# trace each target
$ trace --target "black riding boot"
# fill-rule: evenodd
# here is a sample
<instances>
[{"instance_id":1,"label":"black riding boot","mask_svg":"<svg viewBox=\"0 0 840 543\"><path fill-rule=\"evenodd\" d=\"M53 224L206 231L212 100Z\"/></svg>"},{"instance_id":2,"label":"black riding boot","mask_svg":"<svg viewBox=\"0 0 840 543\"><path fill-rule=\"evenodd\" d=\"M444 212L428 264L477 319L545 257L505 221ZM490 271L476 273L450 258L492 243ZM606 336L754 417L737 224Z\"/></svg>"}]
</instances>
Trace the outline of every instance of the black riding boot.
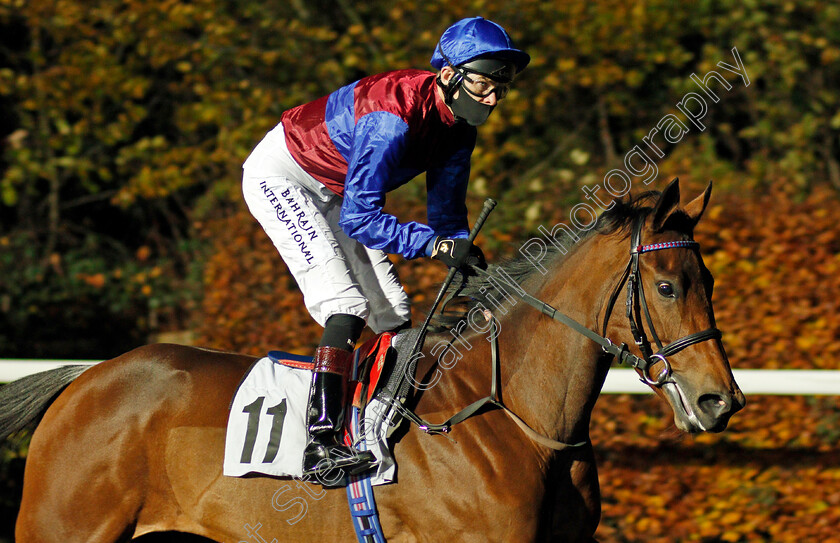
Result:
<instances>
[{"instance_id":1,"label":"black riding boot","mask_svg":"<svg viewBox=\"0 0 840 543\"><path fill-rule=\"evenodd\" d=\"M348 383L352 353L336 347L319 347L314 360L315 364L310 392L309 405L307 413L307 423L311 441L304 450L303 473L319 475L331 482L336 482L343 477L340 470L345 470L350 473L358 473L371 466L376 459L370 451L359 452L341 443L341 436L344 420Z\"/></svg>"}]
</instances>

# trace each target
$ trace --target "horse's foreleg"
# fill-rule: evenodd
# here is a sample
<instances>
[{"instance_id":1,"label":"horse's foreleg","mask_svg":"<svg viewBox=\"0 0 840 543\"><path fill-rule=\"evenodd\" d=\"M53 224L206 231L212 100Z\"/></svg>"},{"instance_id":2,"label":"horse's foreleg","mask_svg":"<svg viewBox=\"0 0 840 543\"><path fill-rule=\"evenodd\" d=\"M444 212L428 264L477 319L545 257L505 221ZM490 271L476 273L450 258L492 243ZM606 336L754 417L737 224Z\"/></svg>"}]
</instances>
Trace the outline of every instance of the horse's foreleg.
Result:
<instances>
[{"instance_id":1,"label":"horse's foreleg","mask_svg":"<svg viewBox=\"0 0 840 543\"><path fill-rule=\"evenodd\" d=\"M546 530L549 534L546 541L591 542L600 520L601 511L600 490L594 453L590 443L582 447L561 452L557 465L549 472L548 491L548 501L545 505L546 516L550 523Z\"/></svg>"}]
</instances>

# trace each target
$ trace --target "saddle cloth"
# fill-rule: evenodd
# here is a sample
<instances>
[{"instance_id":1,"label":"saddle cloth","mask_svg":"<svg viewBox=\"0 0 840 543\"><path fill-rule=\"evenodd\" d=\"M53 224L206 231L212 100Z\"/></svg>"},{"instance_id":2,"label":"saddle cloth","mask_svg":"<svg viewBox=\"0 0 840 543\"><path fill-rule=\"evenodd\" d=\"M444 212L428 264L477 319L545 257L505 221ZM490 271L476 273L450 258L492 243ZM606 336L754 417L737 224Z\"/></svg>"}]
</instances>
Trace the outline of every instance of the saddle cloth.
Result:
<instances>
[{"instance_id":1,"label":"saddle cloth","mask_svg":"<svg viewBox=\"0 0 840 543\"><path fill-rule=\"evenodd\" d=\"M253 474L302 478L303 451L307 443L306 412L312 375L312 358L278 351L270 351L266 357L261 358L254 363L235 392L231 405L226 435L223 474L227 476L241 476ZM396 466L386 441L388 427L385 404L373 395L386 360L394 352L390 345L392 334L382 334L365 343L355 352L349 397L362 414L358 426L358 435L351 434L349 422L351 410L348 405L345 438L355 442L364 437L363 448L372 451L377 460L376 472L371 474L371 485L391 483L395 479Z\"/></svg>"}]
</instances>

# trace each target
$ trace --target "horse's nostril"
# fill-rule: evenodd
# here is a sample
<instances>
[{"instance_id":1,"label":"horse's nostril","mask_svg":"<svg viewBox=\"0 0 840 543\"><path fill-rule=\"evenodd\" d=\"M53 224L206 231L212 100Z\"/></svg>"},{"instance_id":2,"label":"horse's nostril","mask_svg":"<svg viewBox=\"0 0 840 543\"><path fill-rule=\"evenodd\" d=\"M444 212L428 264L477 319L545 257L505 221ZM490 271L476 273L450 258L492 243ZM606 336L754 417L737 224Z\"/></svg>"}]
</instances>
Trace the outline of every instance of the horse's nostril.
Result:
<instances>
[{"instance_id":1,"label":"horse's nostril","mask_svg":"<svg viewBox=\"0 0 840 543\"><path fill-rule=\"evenodd\" d=\"M722 396L715 394L705 394L700 397L698 404L701 410L705 413L712 416L717 417L727 413L731 408L730 403Z\"/></svg>"}]
</instances>

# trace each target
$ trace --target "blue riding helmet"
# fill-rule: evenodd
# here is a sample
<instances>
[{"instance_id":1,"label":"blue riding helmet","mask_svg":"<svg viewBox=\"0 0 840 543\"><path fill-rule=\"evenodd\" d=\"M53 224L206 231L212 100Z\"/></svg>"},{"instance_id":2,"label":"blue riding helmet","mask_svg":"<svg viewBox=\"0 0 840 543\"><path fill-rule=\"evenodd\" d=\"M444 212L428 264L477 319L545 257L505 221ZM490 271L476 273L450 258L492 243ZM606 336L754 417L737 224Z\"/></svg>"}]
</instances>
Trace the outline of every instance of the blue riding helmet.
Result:
<instances>
[{"instance_id":1,"label":"blue riding helmet","mask_svg":"<svg viewBox=\"0 0 840 543\"><path fill-rule=\"evenodd\" d=\"M449 64L455 71L455 75L445 84L439 74L436 84L443 90L445 103L451 109L456 120L474 126L483 124L495 107L495 103L483 102L494 91L497 100L503 99L516 74L522 71L531 60L528 54L514 47L511 38L500 25L480 17L460 20L447 29L441 37L431 59L431 65L438 70ZM470 74L484 75L496 83L495 88L486 92L481 87L481 83L472 79ZM459 92L462 88L467 92Z\"/></svg>"},{"instance_id":2,"label":"blue riding helmet","mask_svg":"<svg viewBox=\"0 0 840 543\"><path fill-rule=\"evenodd\" d=\"M436 47L431 60L431 65L438 70L448 64L455 66L461 65L479 57L489 57L512 62L518 74L530 63L530 57L527 53L515 48L510 37L503 27L493 22L480 17L461 19L444 31Z\"/></svg>"}]
</instances>

